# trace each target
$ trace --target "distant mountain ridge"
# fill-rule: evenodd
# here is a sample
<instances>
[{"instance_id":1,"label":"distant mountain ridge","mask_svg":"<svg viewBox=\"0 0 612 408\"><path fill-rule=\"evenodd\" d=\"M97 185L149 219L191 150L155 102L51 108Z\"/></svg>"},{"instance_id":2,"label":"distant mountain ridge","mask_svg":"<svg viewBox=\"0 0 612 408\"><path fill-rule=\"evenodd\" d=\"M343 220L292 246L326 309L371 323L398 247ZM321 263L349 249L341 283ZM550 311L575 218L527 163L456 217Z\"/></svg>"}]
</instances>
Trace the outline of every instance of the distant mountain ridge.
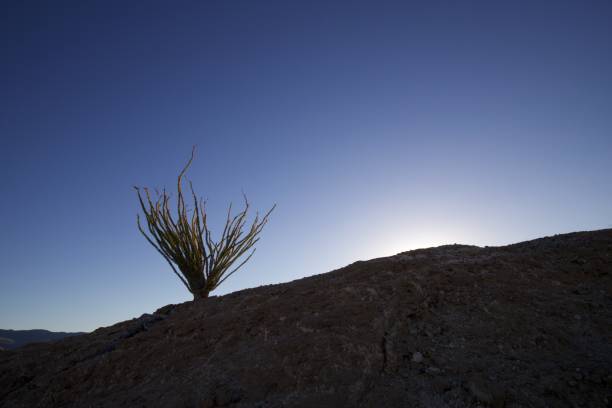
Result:
<instances>
[{"instance_id":1,"label":"distant mountain ridge","mask_svg":"<svg viewBox=\"0 0 612 408\"><path fill-rule=\"evenodd\" d=\"M26 330L10 330L0 329L0 349L8 350L17 348L30 343L46 342L58 340L63 338L81 334L85 334L82 332L54 332L40 329Z\"/></svg>"}]
</instances>

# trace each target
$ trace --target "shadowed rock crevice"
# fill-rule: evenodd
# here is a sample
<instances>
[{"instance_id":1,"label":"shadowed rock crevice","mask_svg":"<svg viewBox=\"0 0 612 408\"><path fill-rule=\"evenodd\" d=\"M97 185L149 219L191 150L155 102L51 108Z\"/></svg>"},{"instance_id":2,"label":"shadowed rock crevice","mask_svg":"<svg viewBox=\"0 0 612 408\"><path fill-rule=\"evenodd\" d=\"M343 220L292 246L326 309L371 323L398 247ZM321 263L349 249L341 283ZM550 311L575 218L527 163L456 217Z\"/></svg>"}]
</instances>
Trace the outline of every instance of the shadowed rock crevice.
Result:
<instances>
[{"instance_id":1,"label":"shadowed rock crevice","mask_svg":"<svg viewBox=\"0 0 612 408\"><path fill-rule=\"evenodd\" d=\"M148 315L54 343L30 345L15 351L0 351L0 407L379 407L574 406L605 407L611 404L609 390L612 385L612 312L612 229L550 237L504 247L447 246L406 252L390 257L357 262L342 269L280 285L265 286L182 304L165 306Z\"/></svg>"}]
</instances>

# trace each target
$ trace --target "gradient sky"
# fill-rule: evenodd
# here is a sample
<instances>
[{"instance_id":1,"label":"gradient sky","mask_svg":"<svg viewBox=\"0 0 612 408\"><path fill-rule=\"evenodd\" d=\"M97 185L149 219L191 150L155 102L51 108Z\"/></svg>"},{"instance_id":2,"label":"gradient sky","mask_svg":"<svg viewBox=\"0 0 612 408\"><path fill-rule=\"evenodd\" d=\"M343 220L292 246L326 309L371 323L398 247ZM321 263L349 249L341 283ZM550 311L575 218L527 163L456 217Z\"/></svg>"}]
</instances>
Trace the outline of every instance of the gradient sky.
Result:
<instances>
[{"instance_id":1,"label":"gradient sky","mask_svg":"<svg viewBox=\"0 0 612 408\"><path fill-rule=\"evenodd\" d=\"M189 174L198 193L208 199L210 217L219 223L229 201L239 202L244 189L254 207L263 210L278 203L252 261L213 294L286 281L331 270L353 262L416 248L451 243L501 245L558 233L612 227L612 1L433 1L418 2L250 1L12 1L3 1L0 12L0 120L2 192L0 203L0 328L87 331L192 298L164 261L136 230L135 219L138 208L132 185L174 188L175 179L195 143L199 152Z\"/></svg>"}]
</instances>

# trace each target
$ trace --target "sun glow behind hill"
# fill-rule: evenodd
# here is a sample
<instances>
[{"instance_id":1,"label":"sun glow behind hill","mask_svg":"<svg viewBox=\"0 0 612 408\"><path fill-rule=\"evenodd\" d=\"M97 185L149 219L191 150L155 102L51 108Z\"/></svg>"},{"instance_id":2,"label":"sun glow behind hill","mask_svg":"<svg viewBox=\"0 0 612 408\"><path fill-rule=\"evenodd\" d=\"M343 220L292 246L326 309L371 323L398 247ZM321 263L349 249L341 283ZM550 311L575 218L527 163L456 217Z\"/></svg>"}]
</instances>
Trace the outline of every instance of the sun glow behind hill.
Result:
<instances>
[{"instance_id":1,"label":"sun glow behind hill","mask_svg":"<svg viewBox=\"0 0 612 408\"><path fill-rule=\"evenodd\" d=\"M391 256L403 252L418 249L434 247L461 242L463 242L457 238L463 235L452 231L437 231L433 230L431 231L422 231L414 236L403 235L403 236L393 234L388 237L388 241L381 245L380 249L377 251L380 255L378 256Z\"/></svg>"},{"instance_id":2,"label":"sun glow behind hill","mask_svg":"<svg viewBox=\"0 0 612 408\"><path fill-rule=\"evenodd\" d=\"M420 222L415 220L405 221L389 219L371 235L375 238L366 240L372 246L360 248L361 254L354 253L357 259L363 259L365 254L369 258L391 256L399 253L417 249L427 248L456 243L478 245L483 242L488 242L485 231L477 224L471 226L466 223L454 222L446 222L441 220L437 223L426 222L424 217Z\"/></svg>"}]
</instances>

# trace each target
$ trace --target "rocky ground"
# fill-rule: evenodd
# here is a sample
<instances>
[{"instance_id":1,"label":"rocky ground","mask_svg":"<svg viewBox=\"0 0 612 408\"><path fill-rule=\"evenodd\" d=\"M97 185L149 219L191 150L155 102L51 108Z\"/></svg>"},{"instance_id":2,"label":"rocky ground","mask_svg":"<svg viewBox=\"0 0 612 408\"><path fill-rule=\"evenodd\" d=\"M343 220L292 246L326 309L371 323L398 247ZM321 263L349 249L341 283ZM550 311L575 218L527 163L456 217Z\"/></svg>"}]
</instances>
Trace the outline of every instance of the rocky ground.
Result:
<instances>
[{"instance_id":1,"label":"rocky ground","mask_svg":"<svg viewBox=\"0 0 612 408\"><path fill-rule=\"evenodd\" d=\"M612 407L612 229L561 235L503 247L446 246L415 251L353 264L332 272L284 284L260 287L200 301L166 306L152 314L53 343L30 345L14 351L0 351L0 407L475 407Z\"/></svg>"}]
</instances>

